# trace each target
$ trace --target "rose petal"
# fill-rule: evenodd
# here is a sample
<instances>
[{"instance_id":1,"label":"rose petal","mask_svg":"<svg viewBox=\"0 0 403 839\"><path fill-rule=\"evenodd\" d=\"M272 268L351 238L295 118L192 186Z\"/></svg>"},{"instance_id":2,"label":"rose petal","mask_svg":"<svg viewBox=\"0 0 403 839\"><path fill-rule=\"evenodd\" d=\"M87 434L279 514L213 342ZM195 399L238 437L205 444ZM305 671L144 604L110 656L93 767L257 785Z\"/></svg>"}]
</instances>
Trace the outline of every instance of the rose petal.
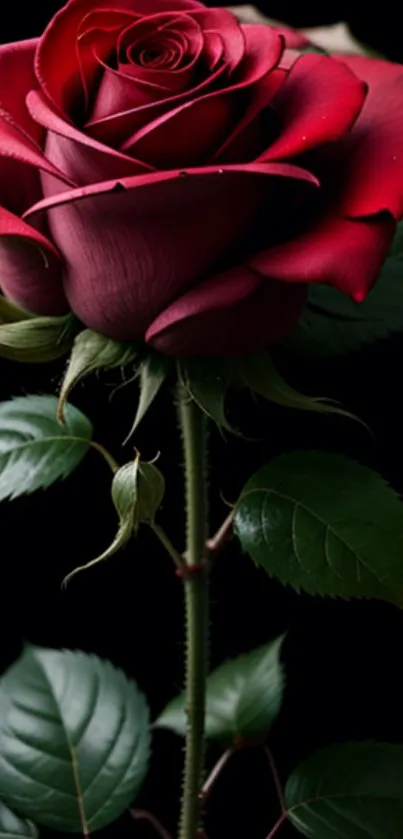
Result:
<instances>
[{"instance_id":1,"label":"rose petal","mask_svg":"<svg viewBox=\"0 0 403 839\"><path fill-rule=\"evenodd\" d=\"M110 148L87 136L62 118L53 110L51 105L39 91L32 91L27 98L27 105L34 118L48 130L46 148L47 158L66 174L73 181L77 184L91 183L111 178L135 174L150 171L151 167Z\"/></svg>"},{"instance_id":2,"label":"rose petal","mask_svg":"<svg viewBox=\"0 0 403 839\"><path fill-rule=\"evenodd\" d=\"M248 260L248 264L255 270L268 277L288 283L323 283L328 284L348 294L358 302L362 301L377 278L392 241L395 230L395 222L389 214L381 218L366 221L350 220L332 216L323 219L309 232L283 244L269 249Z\"/></svg>"},{"instance_id":3,"label":"rose petal","mask_svg":"<svg viewBox=\"0 0 403 839\"><path fill-rule=\"evenodd\" d=\"M158 69L120 62L118 70L103 64L103 74L91 113L90 120L98 120L112 116L118 112L132 109L182 93L191 85L195 65L203 48L203 38L199 25L191 18L165 14L148 17L125 29L118 42L117 50L118 56L125 48L126 44L150 38L150 27L154 41L167 29L169 24L175 28L175 34L181 33L186 42L188 60L186 65L175 70L169 69Z\"/></svg>"},{"instance_id":4,"label":"rose petal","mask_svg":"<svg viewBox=\"0 0 403 839\"><path fill-rule=\"evenodd\" d=\"M269 280L263 280L246 265L240 265L204 281L175 301L155 319L147 331L145 340L161 352L173 356L201 356L232 357L264 350L285 338L295 325L306 297L304 286L289 286Z\"/></svg>"},{"instance_id":5,"label":"rose petal","mask_svg":"<svg viewBox=\"0 0 403 839\"><path fill-rule=\"evenodd\" d=\"M366 87L349 69L331 57L315 54L307 54L299 57L290 69L288 77L273 102L281 127L278 137L261 156L261 160L277 160L299 155L320 145L338 139L344 135L352 125L357 117L365 101Z\"/></svg>"},{"instance_id":6,"label":"rose petal","mask_svg":"<svg viewBox=\"0 0 403 839\"><path fill-rule=\"evenodd\" d=\"M22 164L26 164L34 169L35 173L39 170L45 172L54 177L56 183L63 184L72 184L71 179L57 167L43 154L41 150L30 137L9 121L8 115L0 113L0 158L9 158ZM5 175L2 176L8 180L11 176L11 171L16 171L15 166L12 166L8 175L7 170L4 166ZM16 196L18 205L21 203L19 196ZM26 192L24 185L22 185L22 192ZM30 186L28 195L34 187ZM35 178L30 178L33 185ZM8 182L9 188L14 186ZM21 179L26 177L21 173ZM25 169L22 165L21 170ZM7 181L5 186L7 189Z\"/></svg>"},{"instance_id":7,"label":"rose petal","mask_svg":"<svg viewBox=\"0 0 403 839\"><path fill-rule=\"evenodd\" d=\"M359 56L338 56L356 75L368 84L368 94L362 111L352 130L350 137L346 139L342 170L345 183L345 196L342 206L347 214L355 217L371 215L387 209L399 220L403 215L403 69L401 65Z\"/></svg>"},{"instance_id":8,"label":"rose petal","mask_svg":"<svg viewBox=\"0 0 403 839\"><path fill-rule=\"evenodd\" d=\"M217 89L223 78L228 88L228 74L236 69L244 55L245 43L243 32L234 15L224 9L206 9L202 6L201 11L192 13L192 17L197 21L205 34L206 58L208 67L210 67L212 56L210 38L215 36L215 45L213 49L214 59L217 60L217 36L222 41L222 58L213 71L207 72L198 84L192 86L189 90L170 98L131 109L127 111L117 112L112 116L96 120L90 119L85 126L86 132L105 143L110 143L116 147L125 142L128 149L131 145L133 137L141 130L162 117L167 112L200 98L203 94Z\"/></svg>"},{"instance_id":9,"label":"rose petal","mask_svg":"<svg viewBox=\"0 0 403 839\"><path fill-rule=\"evenodd\" d=\"M302 32L292 28L275 25L276 31L284 37L287 48L296 50L303 49L307 47L312 46L312 43Z\"/></svg>"},{"instance_id":10,"label":"rose petal","mask_svg":"<svg viewBox=\"0 0 403 839\"><path fill-rule=\"evenodd\" d=\"M14 124L18 125L21 130L30 136L37 145L41 144L43 133L42 129L32 119L25 105L25 98L28 92L37 85L34 70L34 58L39 39L34 39L0 46L0 78L4 80L0 92L0 111L5 112L10 116Z\"/></svg>"},{"instance_id":11,"label":"rose petal","mask_svg":"<svg viewBox=\"0 0 403 839\"><path fill-rule=\"evenodd\" d=\"M118 39L117 50L120 71L134 74L136 78L152 81L164 87L166 83L166 72L174 73L176 71L182 74L186 67L192 66L199 56L203 47L203 38L200 26L192 16L178 15L173 12L163 14L154 14L140 20L123 31ZM164 43L167 39L175 49L177 60L166 69L165 62L156 64L148 62L142 64L139 60L133 60L133 54L149 47L154 48L160 43ZM126 62L120 57L126 52Z\"/></svg>"},{"instance_id":12,"label":"rose petal","mask_svg":"<svg viewBox=\"0 0 403 839\"><path fill-rule=\"evenodd\" d=\"M77 32L76 45L76 51L80 74L83 97L83 112L87 115L93 92L102 75L102 67L99 62L106 60L115 45L119 34L122 29L136 19L135 15L119 10L104 9L106 10L95 10L84 17Z\"/></svg>"},{"instance_id":13,"label":"rose petal","mask_svg":"<svg viewBox=\"0 0 403 839\"><path fill-rule=\"evenodd\" d=\"M262 124L261 115L268 107L279 89L286 79L286 72L278 68L274 70L252 89L249 103L244 114L222 145L215 153L213 157L213 162L232 163L245 161L257 158L264 142L265 134L265 128Z\"/></svg>"},{"instance_id":14,"label":"rose petal","mask_svg":"<svg viewBox=\"0 0 403 839\"><path fill-rule=\"evenodd\" d=\"M246 44L244 59L235 74L236 83L222 90L214 91L184 104L164 114L138 131L122 145L122 150L132 153L158 168L199 165L206 162L223 143L228 134L232 132L236 118L237 93L245 88L253 85L275 68L281 56L283 45L282 39L274 32L266 27L251 26L244 28ZM261 30L265 30L264 41Z\"/></svg>"},{"instance_id":15,"label":"rose petal","mask_svg":"<svg viewBox=\"0 0 403 839\"><path fill-rule=\"evenodd\" d=\"M177 170L125 179L69 191L41 202L30 210L30 216L46 212L52 237L66 261L65 290L72 309L87 326L119 340L142 338L145 330L161 309L201 278L215 271L223 260L233 260L237 249L241 247L260 208L280 178L297 179L298 188L305 179L310 190L313 179L309 173L289 165L273 164L261 166L252 164L237 167L196 169L186 174Z\"/></svg>"},{"instance_id":16,"label":"rose petal","mask_svg":"<svg viewBox=\"0 0 403 839\"><path fill-rule=\"evenodd\" d=\"M64 313L68 308L62 285L62 263L56 250L48 239L20 218L0 207L0 287L7 297L30 311L45 315L56 315Z\"/></svg>"},{"instance_id":17,"label":"rose petal","mask_svg":"<svg viewBox=\"0 0 403 839\"><path fill-rule=\"evenodd\" d=\"M36 84L33 69L33 61L37 41L33 40L4 46L0 46L0 76L8 82L2 86L0 97L0 198L1 204L16 212L23 212L29 204L38 200L40 188L38 170L45 171L67 183L71 183L44 155L39 144L43 138L44 132L32 119L25 105L26 96L31 87ZM20 186L16 191L16 180Z\"/></svg>"},{"instance_id":18,"label":"rose petal","mask_svg":"<svg viewBox=\"0 0 403 839\"><path fill-rule=\"evenodd\" d=\"M229 75L233 73L239 65L244 56L245 50L245 40L243 28L239 23L235 15L227 9L216 8L208 9L203 7L191 14L206 35L213 34L220 36L223 46L223 62Z\"/></svg>"},{"instance_id":19,"label":"rose petal","mask_svg":"<svg viewBox=\"0 0 403 839\"><path fill-rule=\"evenodd\" d=\"M36 55L36 71L37 77L44 91L57 109L63 114L67 114L70 108L83 93L81 83L80 67L76 51L76 40L78 28L83 18L92 11L110 8L110 0L70 0L52 19L41 38ZM149 0L119 0L120 10L142 15L149 15ZM189 12L203 7L195 0L174 0L174 11ZM166 11L166 0L153 0L153 12Z\"/></svg>"}]
</instances>

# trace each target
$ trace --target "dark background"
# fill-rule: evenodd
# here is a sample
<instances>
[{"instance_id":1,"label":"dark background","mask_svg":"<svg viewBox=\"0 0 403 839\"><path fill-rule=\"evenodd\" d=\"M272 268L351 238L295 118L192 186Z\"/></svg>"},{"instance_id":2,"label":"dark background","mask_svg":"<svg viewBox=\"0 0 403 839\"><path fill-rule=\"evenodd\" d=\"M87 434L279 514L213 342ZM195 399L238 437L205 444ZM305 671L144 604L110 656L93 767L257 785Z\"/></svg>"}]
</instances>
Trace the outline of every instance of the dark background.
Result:
<instances>
[{"instance_id":1,"label":"dark background","mask_svg":"<svg viewBox=\"0 0 403 839\"><path fill-rule=\"evenodd\" d=\"M138 681L156 715L182 684L183 639L181 586L155 539L146 530L121 555L73 581L66 591L59 589L63 576L74 567L89 560L104 549L114 533L115 517L109 496L110 475L103 461L92 452L73 476L44 493L1 505L0 518L2 554L1 665L6 668L19 654L23 639L46 646L80 648L107 657ZM403 739L401 657L403 638L403 617L396 608L375 602L343 602L299 596L271 581L232 545L218 560L212 582L212 666L289 630L283 653L289 677L284 706L270 740L283 778L313 749L343 739L381 739L399 743ZM230 412L234 424L259 440L256 444L212 434L212 520L215 527L226 513L219 494L233 502L246 479L264 461L281 452L298 448L313 448L344 453L380 471L396 490L403 491L402 419L400 386L403 340L395 338L336 362L303 363L297 370L291 359L282 357L281 364L290 381L299 388L336 398L371 425L375 441L356 423L283 411L239 396L231 399ZM233 837L264 839L279 814L263 755L251 752L233 759L210 801L207 827L210 839ZM153 409L136 436L135 443L146 459L161 451L159 464L167 479L167 494L160 519L180 547L183 529L183 500L179 466L181 461L175 418L168 393ZM72 399L95 422L95 437L123 461L130 459L132 448L120 449L136 409L137 385L115 390L120 378L107 374L76 389ZM359 12L355 4L328 3L319 16L315 4L259 4L265 12L296 25L312 25L350 19L355 35L392 57L399 58L393 7L382 3L383 19ZM153 809L172 831L175 824L183 744L169 733L155 735L152 766L137 805ZM32 368L1 361L0 399L31 392L54 392L60 381L64 363ZM2 0L2 41L37 35L59 3L36 3L35 17L22 15L19 5ZM125 817L99 837L152 837L152 830ZM281 834L284 839L297 835L286 825Z\"/></svg>"},{"instance_id":2,"label":"dark background","mask_svg":"<svg viewBox=\"0 0 403 839\"><path fill-rule=\"evenodd\" d=\"M355 37L396 61L401 61L403 57L399 4L392 0L386 0L381 4L365 4L360 0L329 0L325 3L319 3L315 0L304 0L304 2L287 2L287 0L262 0L253 4L269 17L283 21L297 27L307 27L336 23L340 21L348 22ZM1 41L20 39L39 35L50 18L63 4L60 0L41 0L30 7L27 2L25 6L12 0L2 0L1 9L1 18L2 26L0 36ZM235 1L228 3L224 0L217 2L211 2L206 5L241 5Z\"/></svg>"}]
</instances>

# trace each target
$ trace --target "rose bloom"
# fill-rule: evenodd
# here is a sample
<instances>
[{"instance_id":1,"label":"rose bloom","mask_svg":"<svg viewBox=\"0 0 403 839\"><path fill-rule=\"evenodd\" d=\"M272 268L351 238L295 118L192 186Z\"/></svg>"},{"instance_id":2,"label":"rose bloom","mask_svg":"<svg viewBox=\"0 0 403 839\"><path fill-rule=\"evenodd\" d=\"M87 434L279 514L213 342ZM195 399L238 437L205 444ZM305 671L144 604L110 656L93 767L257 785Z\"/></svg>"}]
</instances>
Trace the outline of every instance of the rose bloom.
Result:
<instances>
[{"instance_id":1,"label":"rose bloom","mask_svg":"<svg viewBox=\"0 0 403 839\"><path fill-rule=\"evenodd\" d=\"M329 57L312 52L298 53L304 38L263 25L242 24L225 8L208 9L196 0L69 0L39 39L0 46L0 281L3 294L35 314L58 315L71 309L84 325L117 340L142 340L168 355L235 355L262 350L283 339L297 322L309 283L327 283L361 301L377 278L403 210L403 67L367 57Z\"/></svg>"}]
</instances>

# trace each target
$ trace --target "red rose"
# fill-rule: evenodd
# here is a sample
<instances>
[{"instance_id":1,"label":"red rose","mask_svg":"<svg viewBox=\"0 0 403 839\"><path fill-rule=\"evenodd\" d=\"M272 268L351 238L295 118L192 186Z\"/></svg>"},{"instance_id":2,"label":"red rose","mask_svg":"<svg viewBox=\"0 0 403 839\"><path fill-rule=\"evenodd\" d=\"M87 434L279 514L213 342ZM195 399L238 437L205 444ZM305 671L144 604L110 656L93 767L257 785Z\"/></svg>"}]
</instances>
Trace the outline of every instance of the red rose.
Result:
<instances>
[{"instance_id":1,"label":"red rose","mask_svg":"<svg viewBox=\"0 0 403 839\"><path fill-rule=\"evenodd\" d=\"M308 282L327 282L361 301L376 278L403 210L403 68L386 62L357 57L340 60L313 53L301 55L285 48L283 35L264 25L242 25L225 9L208 9L195 0L71 0L51 21L41 39L0 47L0 280L4 294L37 314L58 314L70 307L85 325L116 339L144 339L160 351L175 355L239 354L262 349L286 335L298 317Z\"/></svg>"}]
</instances>

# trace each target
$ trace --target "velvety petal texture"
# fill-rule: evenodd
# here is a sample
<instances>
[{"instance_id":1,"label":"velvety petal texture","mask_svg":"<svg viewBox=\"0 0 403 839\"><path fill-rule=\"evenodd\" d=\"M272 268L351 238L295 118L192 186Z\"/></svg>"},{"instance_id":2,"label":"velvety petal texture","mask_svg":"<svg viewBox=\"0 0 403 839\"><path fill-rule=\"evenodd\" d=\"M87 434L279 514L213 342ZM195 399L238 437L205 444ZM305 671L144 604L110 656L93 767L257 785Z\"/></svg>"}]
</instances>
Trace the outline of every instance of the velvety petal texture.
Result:
<instances>
[{"instance_id":1,"label":"velvety petal texture","mask_svg":"<svg viewBox=\"0 0 403 839\"><path fill-rule=\"evenodd\" d=\"M12 300L29 310L43 314L61 314L68 310L68 306L62 284L62 274L63 264L53 244L40 233L21 219L4 209L0 208L0 274L2 291Z\"/></svg>"},{"instance_id":2,"label":"velvety petal texture","mask_svg":"<svg viewBox=\"0 0 403 839\"><path fill-rule=\"evenodd\" d=\"M112 337L128 340L141 338L148 326L161 310L178 296L247 248L251 217L258 215L262 206L275 191L279 181L286 180L307 191L315 189L315 181L309 173L287 164L249 164L245 166L192 170L188 173L176 171L128 179L61 193L36 205L27 214L32 224L47 217L52 237L65 259L64 288L72 309L87 326Z\"/></svg>"},{"instance_id":3,"label":"velvety petal texture","mask_svg":"<svg viewBox=\"0 0 403 839\"><path fill-rule=\"evenodd\" d=\"M264 281L244 264L210 278L185 294L165 310L151 325L146 334L146 340L159 351L172 356L211 356L234 357L245 354L245 347L251 352L263 351L271 344L279 342L289 334L297 320L306 297L306 289L300 285L287 289L285 285L274 281Z\"/></svg>"},{"instance_id":4,"label":"velvety petal texture","mask_svg":"<svg viewBox=\"0 0 403 839\"><path fill-rule=\"evenodd\" d=\"M33 312L58 315L70 307L84 325L118 340L142 340L170 356L233 356L262 350L285 337L296 323L310 283L327 283L361 301L378 276L403 210L403 67L384 61L356 56L331 57L312 53L304 36L286 28L242 23L226 8L209 8L194 0L69 0L50 22L40 39L0 46L0 282L3 293Z\"/></svg>"}]
</instances>

